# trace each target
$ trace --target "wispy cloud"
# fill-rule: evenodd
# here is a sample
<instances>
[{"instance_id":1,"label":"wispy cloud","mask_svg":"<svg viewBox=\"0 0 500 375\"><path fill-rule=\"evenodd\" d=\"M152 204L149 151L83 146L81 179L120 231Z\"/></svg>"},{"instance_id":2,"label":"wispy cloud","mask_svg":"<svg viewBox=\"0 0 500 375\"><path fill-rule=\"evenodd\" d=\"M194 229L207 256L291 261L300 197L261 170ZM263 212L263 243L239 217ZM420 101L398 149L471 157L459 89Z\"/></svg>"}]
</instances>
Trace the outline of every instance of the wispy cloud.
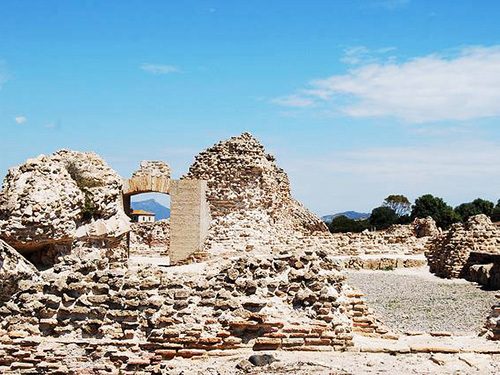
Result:
<instances>
[{"instance_id":1,"label":"wispy cloud","mask_svg":"<svg viewBox=\"0 0 500 375\"><path fill-rule=\"evenodd\" d=\"M396 47L386 47L375 49L370 49L365 46L349 46L344 49L344 56L339 61L352 65L373 63L377 62L388 53L396 50Z\"/></svg>"},{"instance_id":2,"label":"wispy cloud","mask_svg":"<svg viewBox=\"0 0 500 375\"><path fill-rule=\"evenodd\" d=\"M448 56L435 54L416 58L400 63L393 62L366 64L350 70L345 74L332 76L311 81L307 88L290 95L294 101L280 103L279 98L274 103L290 106L295 102L298 107L304 107L303 103L322 104L323 109L333 107L336 112L353 117L394 117L412 123L418 123L448 121L465 121L479 118L500 116L500 45L491 47L469 47L461 49L456 55Z\"/></svg>"},{"instance_id":3,"label":"wispy cloud","mask_svg":"<svg viewBox=\"0 0 500 375\"><path fill-rule=\"evenodd\" d=\"M50 129L56 129L61 127L61 122L59 121L52 121L54 122L49 122L44 124L44 127Z\"/></svg>"},{"instance_id":4,"label":"wispy cloud","mask_svg":"<svg viewBox=\"0 0 500 375\"><path fill-rule=\"evenodd\" d=\"M289 95L278 98L271 99L271 102L282 106L298 108L302 108L311 107L316 102L312 98L308 98L303 96L292 94L293 95Z\"/></svg>"},{"instance_id":5,"label":"wispy cloud","mask_svg":"<svg viewBox=\"0 0 500 375\"><path fill-rule=\"evenodd\" d=\"M22 124L26 123L27 119L25 116L17 116L16 115L15 120L17 124Z\"/></svg>"},{"instance_id":6,"label":"wispy cloud","mask_svg":"<svg viewBox=\"0 0 500 375\"><path fill-rule=\"evenodd\" d=\"M157 75L163 74L178 73L182 71L176 66L171 65L157 64L143 63L140 68L145 71L154 74L159 74Z\"/></svg>"},{"instance_id":7,"label":"wispy cloud","mask_svg":"<svg viewBox=\"0 0 500 375\"><path fill-rule=\"evenodd\" d=\"M326 172L357 174L365 176L376 176L382 180L388 176L409 180L413 178L437 178L441 179L451 176L465 178L472 178L476 176L485 176L500 175L500 165L495 161L500 159L500 145L487 142L468 142L452 145L401 147L377 147L358 150L339 152L329 156L326 161L312 161L317 167Z\"/></svg>"}]
</instances>

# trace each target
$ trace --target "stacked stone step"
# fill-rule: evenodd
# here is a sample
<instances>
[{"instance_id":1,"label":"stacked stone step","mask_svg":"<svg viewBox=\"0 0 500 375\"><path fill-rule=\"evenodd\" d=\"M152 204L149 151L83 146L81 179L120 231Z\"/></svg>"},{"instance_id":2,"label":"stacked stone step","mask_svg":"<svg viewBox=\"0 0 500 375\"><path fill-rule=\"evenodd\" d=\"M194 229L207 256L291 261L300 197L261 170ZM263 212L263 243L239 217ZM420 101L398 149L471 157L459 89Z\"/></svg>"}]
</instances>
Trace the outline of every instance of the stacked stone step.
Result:
<instances>
[{"instance_id":1,"label":"stacked stone step","mask_svg":"<svg viewBox=\"0 0 500 375\"><path fill-rule=\"evenodd\" d=\"M381 320L377 317L372 309L368 307L365 296L357 287L349 287L352 289L346 294L349 299L348 305L349 307L348 314L352 317L353 325L353 332L362 335L386 338L396 338L397 336L383 324Z\"/></svg>"}]
</instances>

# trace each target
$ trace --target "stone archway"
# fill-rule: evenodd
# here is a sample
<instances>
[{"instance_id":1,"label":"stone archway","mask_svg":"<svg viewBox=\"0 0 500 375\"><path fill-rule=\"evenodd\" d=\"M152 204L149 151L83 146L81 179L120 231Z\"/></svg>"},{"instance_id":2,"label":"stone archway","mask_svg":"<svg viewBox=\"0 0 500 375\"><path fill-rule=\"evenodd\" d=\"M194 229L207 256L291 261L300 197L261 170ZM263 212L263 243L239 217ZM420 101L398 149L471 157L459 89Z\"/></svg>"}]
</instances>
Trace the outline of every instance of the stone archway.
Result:
<instances>
[{"instance_id":1,"label":"stone archway","mask_svg":"<svg viewBox=\"0 0 500 375\"><path fill-rule=\"evenodd\" d=\"M153 192L166 194L170 194L170 185L171 181L170 176L170 168L167 163L160 161L142 161L139 170L133 173L132 178L124 180L122 191L123 199L123 207L126 214L129 215L131 207L131 197L134 195Z\"/></svg>"},{"instance_id":2,"label":"stone archway","mask_svg":"<svg viewBox=\"0 0 500 375\"><path fill-rule=\"evenodd\" d=\"M200 250L209 228L211 217L208 203L206 197L207 185L206 181L186 179L182 180L170 180L170 168L168 164L162 161L142 161L139 170L133 173L132 177L123 181L122 196L123 208L127 215L130 215L131 205L131 197L138 194L156 192L170 195L170 264L177 264L185 260L192 254Z\"/></svg>"}]
</instances>

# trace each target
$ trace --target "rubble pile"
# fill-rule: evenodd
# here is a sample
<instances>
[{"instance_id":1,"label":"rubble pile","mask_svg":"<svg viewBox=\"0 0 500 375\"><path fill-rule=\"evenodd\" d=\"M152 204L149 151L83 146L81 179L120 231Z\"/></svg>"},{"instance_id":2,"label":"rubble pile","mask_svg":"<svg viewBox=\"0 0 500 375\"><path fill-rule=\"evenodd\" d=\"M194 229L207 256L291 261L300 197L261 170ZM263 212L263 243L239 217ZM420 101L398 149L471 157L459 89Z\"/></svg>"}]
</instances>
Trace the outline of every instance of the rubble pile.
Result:
<instances>
[{"instance_id":1,"label":"rubble pile","mask_svg":"<svg viewBox=\"0 0 500 375\"><path fill-rule=\"evenodd\" d=\"M160 257L169 255L170 241L170 219L165 219L150 223L132 223L130 233L130 255L139 256Z\"/></svg>"},{"instance_id":2,"label":"rubble pile","mask_svg":"<svg viewBox=\"0 0 500 375\"><path fill-rule=\"evenodd\" d=\"M430 217L424 218L416 218L412 223L415 233L418 238L425 237L433 237L439 235L441 232L433 218L429 216Z\"/></svg>"},{"instance_id":3,"label":"rubble pile","mask_svg":"<svg viewBox=\"0 0 500 375\"><path fill-rule=\"evenodd\" d=\"M500 231L491 221L486 215L480 214L469 218L465 224L458 223L452 225L450 229L440 235L433 238L428 242L425 254L428 260L430 271L441 277L454 278L465 277L469 269L468 261L471 252L476 252L494 254L500 253Z\"/></svg>"},{"instance_id":4,"label":"rubble pile","mask_svg":"<svg viewBox=\"0 0 500 375\"><path fill-rule=\"evenodd\" d=\"M171 171L170 170L170 166L166 163L162 161L141 161L140 165L140 169L134 172L131 179L137 178L146 177L163 177L170 178Z\"/></svg>"},{"instance_id":5,"label":"rubble pile","mask_svg":"<svg viewBox=\"0 0 500 375\"><path fill-rule=\"evenodd\" d=\"M39 256L41 262L47 266L56 262L59 255L69 252L74 240L81 238L101 238L118 237L129 231L128 219L120 206L122 178L97 155L93 153L62 150L48 156L43 155L29 160L23 165L9 169L3 183L0 198L0 237L20 252L25 253L42 251L44 256Z\"/></svg>"},{"instance_id":6,"label":"rubble pile","mask_svg":"<svg viewBox=\"0 0 500 375\"><path fill-rule=\"evenodd\" d=\"M498 298L497 302L492 305L491 311L487 319L484 327L487 333L487 337L493 340L500 340L500 293L495 296Z\"/></svg>"}]
</instances>

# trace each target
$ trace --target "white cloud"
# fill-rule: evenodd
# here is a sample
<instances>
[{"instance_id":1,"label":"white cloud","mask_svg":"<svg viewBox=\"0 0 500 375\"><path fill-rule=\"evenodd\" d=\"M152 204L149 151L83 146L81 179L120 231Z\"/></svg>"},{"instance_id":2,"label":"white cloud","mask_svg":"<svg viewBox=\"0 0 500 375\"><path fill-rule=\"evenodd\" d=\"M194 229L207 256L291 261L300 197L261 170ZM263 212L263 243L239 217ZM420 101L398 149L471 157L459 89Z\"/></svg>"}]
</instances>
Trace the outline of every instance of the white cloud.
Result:
<instances>
[{"instance_id":1,"label":"white cloud","mask_svg":"<svg viewBox=\"0 0 500 375\"><path fill-rule=\"evenodd\" d=\"M178 73L182 71L177 67L172 65L154 64L146 63L141 64L141 69L147 72L154 74L161 74Z\"/></svg>"},{"instance_id":2,"label":"white cloud","mask_svg":"<svg viewBox=\"0 0 500 375\"><path fill-rule=\"evenodd\" d=\"M14 118L16 119L15 120L17 124L24 124L27 120L28 119L24 116L18 116Z\"/></svg>"},{"instance_id":3,"label":"white cloud","mask_svg":"<svg viewBox=\"0 0 500 375\"><path fill-rule=\"evenodd\" d=\"M311 98L309 98L293 94L289 95L278 98L271 99L271 102L274 103L284 106L288 107L301 108L311 107L314 103L315 101Z\"/></svg>"},{"instance_id":4,"label":"white cloud","mask_svg":"<svg viewBox=\"0 0 500 375\"><path fill-rule=\"evenodd\" d=\"M441 56L436 54L412 59L401 63L392 62L367 64L348 71L348 73L311 81L308 88L290 96L295 100L287 102L273 101L279 104L291 106L295 103L301 108L305 102L312 106L311 102L328 104L340 107L339 112L352 117L394 117L413 123L448 121L463 121L500 115L500 45L491 47L465 47L452 57Z\"/></svg>"},{"instance_id":5,"label":"white cloud","mask_svg":"<svg viewBox=\"0 0 500 375\"><path fill-rule=\"evenodd\" d=\"M344 49L344 56L339 60L342 62L353 65L361 64L374 63L380 59L381 55L384 55L397 49L394 47L386 47L375 49L370 49L365 46L351 46Z\"/></svg>"}]
</instances>

